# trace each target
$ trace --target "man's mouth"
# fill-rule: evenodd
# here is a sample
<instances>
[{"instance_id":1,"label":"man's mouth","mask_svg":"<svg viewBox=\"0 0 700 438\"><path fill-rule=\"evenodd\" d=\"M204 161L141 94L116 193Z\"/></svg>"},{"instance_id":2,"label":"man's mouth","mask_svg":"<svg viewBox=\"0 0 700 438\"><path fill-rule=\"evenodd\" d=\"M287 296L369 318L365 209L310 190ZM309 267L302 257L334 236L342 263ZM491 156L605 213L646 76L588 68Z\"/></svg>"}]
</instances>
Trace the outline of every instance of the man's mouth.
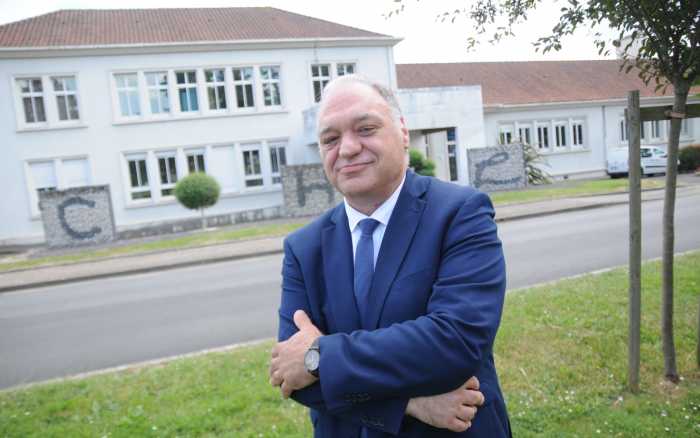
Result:
<instances>
[{"instance_id":1,"label":"man's mouth","mask_svg":"<svg viewBox=\"0 0 700 438\"><path fill-rule=\"evenodd\" d=\"M372 163L370 162L359 162L357 163L347 164L340 167L339 172L342 174L347 174L357 172L362 170L366 167Z\"/></svg>"}]
</instances>

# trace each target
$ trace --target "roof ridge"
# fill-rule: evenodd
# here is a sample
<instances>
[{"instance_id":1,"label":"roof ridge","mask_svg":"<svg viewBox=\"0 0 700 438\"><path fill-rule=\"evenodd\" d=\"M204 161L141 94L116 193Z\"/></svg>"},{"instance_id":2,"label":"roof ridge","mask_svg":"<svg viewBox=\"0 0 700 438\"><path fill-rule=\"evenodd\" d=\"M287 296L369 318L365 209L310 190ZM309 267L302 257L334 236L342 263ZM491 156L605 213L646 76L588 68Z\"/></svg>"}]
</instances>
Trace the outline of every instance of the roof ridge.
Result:
<instances>
[{"instance_id":1,"label":"roof ridge","mask_svg":"<svg viewBox=\"0 0 700 438\"><path fill-rule=\"evenodd\" d=\"M533 60L511 61L474 61L452 62L431 62L409 63L396 63L397 66L401 65L410 66L441 65L464 65L489 64L522 63L520 64L529 63L560 63L583 62L606 62L623 61L619 59L590 59L586 60Z\"/></svg>"}]
</instances>

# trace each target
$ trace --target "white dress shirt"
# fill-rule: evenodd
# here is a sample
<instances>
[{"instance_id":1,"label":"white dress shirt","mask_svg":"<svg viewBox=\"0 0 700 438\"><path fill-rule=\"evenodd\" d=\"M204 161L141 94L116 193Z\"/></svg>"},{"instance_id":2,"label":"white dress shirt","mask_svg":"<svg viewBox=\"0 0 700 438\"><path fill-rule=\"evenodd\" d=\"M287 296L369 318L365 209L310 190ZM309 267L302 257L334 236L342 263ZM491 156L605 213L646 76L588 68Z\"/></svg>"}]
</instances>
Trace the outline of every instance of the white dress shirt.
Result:
<instances>
[{"instance_id":1,"label":"white dress shirt","mask_svg":"<svg viewBox=\"0 0 700 438\"><path fill-rule=\"evenodd\" d=\"M344 204L352 239L353 259L353 264L355 259L356 249L362 232L359 226L359 222L364 219L369 218L375 219L380 223L375 229L373 233L373 245L374 255L373 259L375 267L381 245L389 220L394 209L400 193L405 181L405 174L400 184L388 199L381 204L370 216L368 216L356 210L344 199Z\"/></svg>"}]
</instances>

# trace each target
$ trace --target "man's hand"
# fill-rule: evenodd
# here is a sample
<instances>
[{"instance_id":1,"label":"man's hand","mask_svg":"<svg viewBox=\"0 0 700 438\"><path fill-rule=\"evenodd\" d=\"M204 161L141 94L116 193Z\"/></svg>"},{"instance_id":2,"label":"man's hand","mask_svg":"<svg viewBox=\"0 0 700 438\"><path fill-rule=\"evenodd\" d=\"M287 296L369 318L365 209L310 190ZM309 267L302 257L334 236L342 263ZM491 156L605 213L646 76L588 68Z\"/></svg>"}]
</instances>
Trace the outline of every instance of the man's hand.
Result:
<instances>
[{"instance_id":1,"label":"man's hand","mask_svg":"<svg viewBox=\"0 0 700 438\"><path fill-rule=\"evenodd\" d=\"M318 379L307 371L304 362L305 354L315 339L323 334L316 328L303 310L298 310L294 313L293 320L299 331L285 341L279 343L273 348L270 366L270 383L274 386L280 386L283 397L288 398L294 390L302 389L314 383Z\"/></svg>"},{"instance_id":2,"label":"man's hand","mask_svg":"<svg viewBox=\"0 0 700 438\"><path fill-rule=\"evenodd\" d=\"M451 392L427 397L419 397L410 399L405 412L422 422L437 428L446 429L455 432L464 432L471 426L471 421L477 413L477 406L483 405L485 398L479 390L479 380L474 376L457 389Z\"/></svg>"}]
</instances>

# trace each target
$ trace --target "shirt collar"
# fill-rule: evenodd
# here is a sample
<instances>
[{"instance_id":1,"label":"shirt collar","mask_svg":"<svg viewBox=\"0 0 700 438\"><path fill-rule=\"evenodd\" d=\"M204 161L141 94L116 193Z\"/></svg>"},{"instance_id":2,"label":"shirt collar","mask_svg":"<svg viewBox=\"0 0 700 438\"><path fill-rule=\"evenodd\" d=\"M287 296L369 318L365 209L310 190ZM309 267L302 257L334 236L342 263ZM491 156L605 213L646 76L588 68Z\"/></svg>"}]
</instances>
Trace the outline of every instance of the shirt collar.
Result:
<instances>
[{"instance_id":1,"label":"shirt collar","mask_svg":"<svg viewBox=\"0 0 700 438\"><path fill-rule=\"evenodd\" d=\"M359 222L364 219L369 218L375 219L385 226L387 226L394 208L398 200L399 195L404 184L406 176L404 175L402 181L389 198L386 200L369 216L356 210L344 198L344 204L350 231L352 233L358 225Z\"/></svg>"}]
</instances>

